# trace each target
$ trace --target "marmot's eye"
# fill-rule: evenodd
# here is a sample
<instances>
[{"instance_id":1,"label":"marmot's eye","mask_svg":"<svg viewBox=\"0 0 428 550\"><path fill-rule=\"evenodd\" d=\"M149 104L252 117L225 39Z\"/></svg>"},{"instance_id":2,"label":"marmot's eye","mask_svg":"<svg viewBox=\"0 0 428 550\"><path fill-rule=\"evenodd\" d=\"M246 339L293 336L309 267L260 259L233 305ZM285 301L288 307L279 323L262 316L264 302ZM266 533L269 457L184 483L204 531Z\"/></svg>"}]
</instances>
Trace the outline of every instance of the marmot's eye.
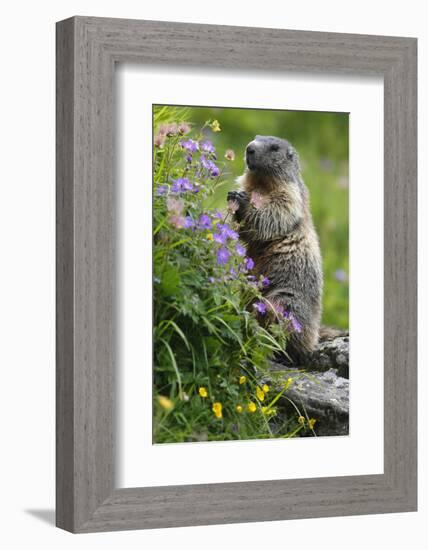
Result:
<instances>
[{"instance_id":1,"label":"marmot's eye","mask_svg":"<svg viewBox=\"0 0 428 550\"><path fill-rule=\"evenodd\" d=\"M279 145L277 144L272 144L270 147L270 151L278 151L279 149Z\"/></svg>"},{"instance_id":2,"label":"marmot's eye","mask_svg":"<svg viewBox=\"0 0 428 550\"><path fill-rule=\"evenodd\" d=\"M287 153L287 157L290 159L292 159L294 155L294 151L292 149L288 149Z\"/></svg>"}]
</instances>

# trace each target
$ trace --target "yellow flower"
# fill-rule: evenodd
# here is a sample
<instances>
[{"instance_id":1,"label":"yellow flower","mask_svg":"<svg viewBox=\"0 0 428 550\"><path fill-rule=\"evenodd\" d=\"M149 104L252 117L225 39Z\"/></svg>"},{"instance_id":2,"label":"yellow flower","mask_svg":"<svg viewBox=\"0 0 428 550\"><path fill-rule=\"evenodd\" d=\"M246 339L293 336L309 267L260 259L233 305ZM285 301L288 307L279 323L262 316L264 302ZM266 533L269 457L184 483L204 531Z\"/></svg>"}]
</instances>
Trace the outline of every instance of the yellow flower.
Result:
<instances>
[{"instance_id":1,"label":"yellow flower","mask_svg":"<svg viewBox=\"0 0 428 550\"><path fill-rule=\"evenodd\" d=\"M215 415L218 419L222 418L222 405L220 402L216 402L212 405L212 409Z\"/></svg>"},{"instance_id":2,"label":"yellow flower","mask_svg":"<svg viewBox=\"0 0 428 550\"><path fill-rule=\"evenodd\" d=\"M268 416L276 415L277 410L275 409L277 408L271 408L267 406L263 406L262 409L263 414L267 415Z\"/></svg>"},{"instance_id":3,"label":"yellow flower","mask_svg":"<svg viewBox=\"0 0 428 550\"><path fill-rule=\"evenodd\" d=\"M259 387L257 387L256 392L257 397L260 401L264 401L265 395L264 391Z\"/></svg>"},{"instance_id":4,"label":"yellow flower","mask_svg":"<svg viewBox=\"0 0 428 550\"><path fill-rule=\"evenodd\" d=\"M289 377L286 382L285 385L285 390L287 390L289 388L293 381L293 378Z\"/></svg>"},{"instance_id":5,"label":"yellow flower","mask_svg":"<svg viewBox=\"0 0 428 550\"><path fill-rule=\"evenodd\" d=\"M255 403L251 402L249 402L247 406L247 408L248 412L253 413L257 410L257 407Z\"/></svg>"},{"instance_id":6,"label":"yellow flower","mask_svg":"<svg viewBox=\"0 0 428 550\"><path fill-rule=\"evenodd\" d=\"M199 395L203 398L204 398L208 397L208 393L205 387L200 387L198 391Z\"/></svg>"},{"instance_id":7,"label":"yellow flower","mask_svg":"<svg viewBox=\"0 0 428 550\"><path fill-rule=\"evenodd\" d=\"M265 384L262 386L262 390L266 393L268 393L270 388L269 387L267 384Z\"/></svg>"},{"instance_id":8,"label":"yellow flower","mask_svg":"<svg viewBox=\"0 0 428 550\"><path fill-rule=\"evenodd\" d=\"M220 132L221 130L220 124L219 124L218 120L213 120L209 125L213 132Z\"/></svg>"},{"instance_id":9,"label":"yellow flower","mask_svg":"<svg viewBox=\"0 0 428 550\"><path fill-rule=\"evenodd\" d=\"M243 409L244 408L240 405L238 405L236 406L236 410L238 413L242 413Z\"/></svg>"},{"instance_id":10,"label":"yellow flower","mask_svg":"<svg viewBox=\"0 0 428 550\"><path fill-rule=\"evenodd\" d=\"M311 417L308 421L309 428L312 429L313 429L314 426L316 422L316 419L312 418Z\"/></svg>"},{"instance_id":11,"label":"yellow flower","mask_svg":"<svg viewBox=\"0 0 428 550\"><path fill-rule=\"evenodd\" d=\"M245 383L247 379L246 376L242 375L243 376L240 376L239 380L239 384L243 384Z\"/></svg>"},{"instance_id":12,"label":"yellow flower","mask_svg":"<svg viewBox=\"0 0 428 550\"><path fill-rule=\"evenodd\" d=\"M298 419L299 424L304 425L305 423L305 417L303 416L299 416Z\"/></svg>"},{"instance_id":13,"label":"yellow flower","mask_svg":"<svg viewBox=\"0 0 428 550\"><path fill-rule=\"evenodd\" d=\"M174 408L174 404L173 403L168 397L161 395L158 396L158 401L161 407L165 409L166 410L171 410Z\"/></svg>"},{"instance_id":14,"label":"yellow flower","mask_svg":"<svg viewBox=\"0 0 428 550\"><path fill-rule=\"evenodd\" d=\"M214 238L212 233L208 233L206 237L208 239L206 240L213 241Z\"/></svg>"}]
</instances>

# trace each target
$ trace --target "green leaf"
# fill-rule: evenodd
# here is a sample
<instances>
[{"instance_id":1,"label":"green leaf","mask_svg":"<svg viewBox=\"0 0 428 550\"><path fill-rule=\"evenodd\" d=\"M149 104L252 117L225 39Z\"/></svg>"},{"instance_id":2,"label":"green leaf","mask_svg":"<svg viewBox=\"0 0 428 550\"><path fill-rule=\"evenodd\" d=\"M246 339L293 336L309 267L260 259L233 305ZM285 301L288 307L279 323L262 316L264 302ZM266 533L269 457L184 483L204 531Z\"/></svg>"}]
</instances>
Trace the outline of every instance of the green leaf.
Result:
<instances>
[{"instance_id":1,"label":"green leaf","mask_svg":"<svg viewBox=\"0 0 428 550\"><path fill-rule=\"evenodd\" d=\"M161 280L161 287L164 294L168 296L175 294L179 284L180 280L180 276L178 270L172 266L168 266L168 268L162 273Z\"/></svg>"},{"instance_id":2,"label":"green leaf","mask_svg":"<svg viewBox=\"0 0 428 550\"><path fill-rule=\"evenodd\" d=\"M172 365L174 369L176 375L177 381L179 388L179 395L181 400L183 397L182 382L175 356L169 344L166 340L162 339L159 340L165 345L171 360Z\"/></svg>"}]
</instances>

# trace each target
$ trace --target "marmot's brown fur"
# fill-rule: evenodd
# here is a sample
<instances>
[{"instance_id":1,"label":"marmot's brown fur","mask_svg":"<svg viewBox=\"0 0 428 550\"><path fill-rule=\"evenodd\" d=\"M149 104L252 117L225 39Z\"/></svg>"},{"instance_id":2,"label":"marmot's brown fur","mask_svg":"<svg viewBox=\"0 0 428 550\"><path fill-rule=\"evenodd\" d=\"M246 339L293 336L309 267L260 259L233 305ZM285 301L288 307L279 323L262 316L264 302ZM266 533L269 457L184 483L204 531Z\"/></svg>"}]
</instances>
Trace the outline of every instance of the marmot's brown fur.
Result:
<instances>
[{"instance_id":1,"label":"marmot's brown fur","mask_svg":"<svg viewBox=\"0 0 428 550\"><path fill-rule=\"evenodd\" d=\"M227 199L237 201L235 217L240 224L240 237L247 245L248 256L255 260L254 275L264 275L271 281L263 294L275 307L281 307L295 318L301 326L301 332L293 331L286 351L293 361L301 363L313 352L319 340L323 281L321 256L319 243L310 212L308 191L301 178L298 156L293 147L285 140L268 136L257 136L246 148L246 171L238 180L240 190L230 192Z\"/></svg>"}]
</instances>

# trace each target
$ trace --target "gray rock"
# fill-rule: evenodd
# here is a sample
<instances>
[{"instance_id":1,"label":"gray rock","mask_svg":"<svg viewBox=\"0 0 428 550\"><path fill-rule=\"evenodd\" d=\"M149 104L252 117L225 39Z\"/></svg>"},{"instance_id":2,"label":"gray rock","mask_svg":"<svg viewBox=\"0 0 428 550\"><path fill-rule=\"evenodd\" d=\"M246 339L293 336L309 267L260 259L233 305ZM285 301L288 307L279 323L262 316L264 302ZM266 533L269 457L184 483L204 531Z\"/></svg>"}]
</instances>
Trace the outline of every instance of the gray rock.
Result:
<instances>
[{"instance_id":1,"label":"gray rock","mask_svg":"<svg viewBox=\"0 0 428 550\"><path fill-rule=\"evenodd\" d=\"M326 370L332 368L336 368L340 376L347 378L349 378L349 336L339 336L335 338L321 342L315 351L311 360L310 368L313 370Z\"/></svg>"},{"instance_id":2,"label":"gray rock","mask_svg":"<svg viewBox=\"0 0 428 550\"><path fill-rule=\"evenodd\" d=\"M284 385L284 381L290 377L294 379L283 398L278 401L279 413L285 417L296 414L296 410L292 403L306 416L316 419L314 430L317 436L349 435L349 336L340 336L321 343L316 351L310 364L301 369L293 368L289 365L277 362L272 365L272 372L278 374L272 377L272 382L277 385L278 390ZM309 431L304 431L302 435L314 435Z\"/></svg>"}]
</instances>

